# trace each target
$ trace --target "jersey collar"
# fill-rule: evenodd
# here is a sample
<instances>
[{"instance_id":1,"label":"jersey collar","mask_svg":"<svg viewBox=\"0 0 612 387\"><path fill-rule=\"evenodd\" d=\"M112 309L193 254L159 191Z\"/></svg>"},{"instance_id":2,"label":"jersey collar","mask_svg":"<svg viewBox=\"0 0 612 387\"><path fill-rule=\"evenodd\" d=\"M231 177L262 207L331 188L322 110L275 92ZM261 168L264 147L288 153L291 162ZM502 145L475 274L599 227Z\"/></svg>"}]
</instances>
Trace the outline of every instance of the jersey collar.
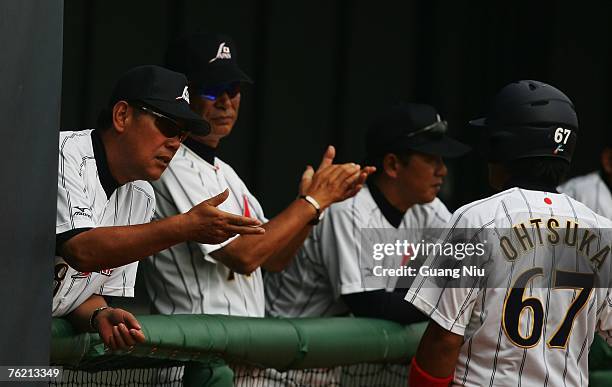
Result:
<instances>
[{"instance_id":1,"label":"jersey collar","mask_svg":"<svg viewBox=\"0 0 612 387\"><path fill-rule=\"evenodd\" d=\"M383 215L390 224L397 229L400 225L406 212L403 212L394 207L385 197L384 195L377 186L375 182L371 183L367 183L370 192L373 199L381 211Z\"/></svg>"},{"instance_id":2,"label":"jersey collar","mask_svg":"<svg viewBox=\"0 0 612 387\"><path fill-rule=\"evenodd\" d=\"M212 165L214 165L214 160L216 156L216 148L209 147L208 145L201 143L190 138L187 138L182 144L186 146L207 162Z\"/></svg>"},{"instance_id":3,"label":"jersey collar","mask_svg":"<svg viewBox=\"0 0 612 387\"><path fill-rule=\"evenodd\" d=\"M558 193L556 186L552 186L545 183L540 182L536 181L530 181L525 179L519 178L513 178L508 181L504 186L504 190L516 187L523 189L537 191L547 192L554 193Z\"/></svg>"},{"instance_id":4,"label":"jersey collar","mask_svg":"<svg viewBox=\"0 0 612 387\"><path fill-rule=\"evenodd\" d=\"M100 182L107 196L107 199L111 197L112 193L119 187L119 185L112 175L110 171L104 146L101 138L97 130L92 130L91 137L92 145Z\"/></svg>"}]
</instances>

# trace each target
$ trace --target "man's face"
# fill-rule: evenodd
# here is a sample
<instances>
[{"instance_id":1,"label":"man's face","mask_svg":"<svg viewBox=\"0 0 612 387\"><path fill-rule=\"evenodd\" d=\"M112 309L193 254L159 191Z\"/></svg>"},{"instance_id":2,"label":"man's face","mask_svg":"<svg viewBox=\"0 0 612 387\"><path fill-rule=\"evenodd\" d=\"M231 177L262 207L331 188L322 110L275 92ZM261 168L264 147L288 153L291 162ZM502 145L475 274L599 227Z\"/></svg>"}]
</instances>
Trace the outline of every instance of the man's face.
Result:
<instances>
[{"instance_id":1,"label":"man's face","mask_svg":"<svg viewBox=\"0 0 612 387\"><path fill-rule=\"evenodd\" d=\"M172 122L167 122L163 119L143 111L136 107L128 106L128 117L126 121L124 136L122 141L125 145L123 151L130 156L130 164L123 167L129 170L132 178L151 181L159 179L162 173L164 172L180 145L180 140L178 136L168 137L172 132L168 129L177 129Z\"/></svg>"},{"instance_id":2,"label":"man's face","mask_svg":"<svg viewBox=\"0 0 612 387\"><path fill-rule=\"evenodd\" d=\"M411 155L408 162L400 161L397 174L397 181L404 197L409 198L409 202L420 204L428 203L434 200L440 190L443 180L447 173L447 169L441 157L417 152Z\"/></svg>"},{"instance_id":3,"label":"man's face","mask_svg":"<svg viewBox=\"0 0 612 387\"><path fill-rule=\"evenodd\" d=\"M192 110L198 114L210 124L211 128L211 132L207 136L195 138L211 146L216 147L220 139L230 134L238 117L241 98L240 92L237 92L232 98L226 91L217 96L215 100L211 100L195 93L192 99L191 106Z\"/></svg>"}]
</instances>

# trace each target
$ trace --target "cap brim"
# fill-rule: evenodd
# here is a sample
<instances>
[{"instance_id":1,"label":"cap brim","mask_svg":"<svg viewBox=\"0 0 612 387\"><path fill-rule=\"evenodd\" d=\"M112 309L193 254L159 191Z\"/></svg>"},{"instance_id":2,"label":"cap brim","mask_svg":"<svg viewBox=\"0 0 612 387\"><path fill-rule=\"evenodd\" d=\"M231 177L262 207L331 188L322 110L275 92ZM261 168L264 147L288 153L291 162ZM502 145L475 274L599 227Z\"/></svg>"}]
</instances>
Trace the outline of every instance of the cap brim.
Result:
<instances>
[{"instance_id":1,"label":"cap brim","mask_svg":"<svg viewBox=\"0 0 612 387\"><path fill-rule=\"evenodd\" d=\"M420 144L408 145L405 147L408 149L427 154L444 157L445 158L452 158L461 156L471 151L471 147L451 138L447 136L442 136L439 140L424 142Z\"/></svg>"},{"instance_id":2,"label":"cap brim","mask_svg":"<svg viewBox=\"0 0 612 387\"><path fill-rule=\"evenodd\" d=\"M184 129L198 135L208 135L211 129L209 123L204 120L189 108L189 104L182 100L170 101L165 101L149 99L146 99L141 102L143 102L158 110L160 112L178 120L184 121L185 125Z\"/></svg>"},{"instance_id":3,"label":"cap brim","mask_svg":"<svg viewBox=\"0 0 612 387\"><path fill-rule=\"evenodd\" d=\"M469 125L477 127L485 127L486 125L486 118L484 117L482 118L480 118L469 121Z\"/></svg>"},{"instance_id":4,"label":"cap brim","mask_svg":"<svg viewBox=\"0 0 612 387\"><path fill-rule=\"evenodd\" d=\"M204 71L195 74L191 74L190 80L199 87L208 87L221 84L235 82L240 82L253 83L252 79L243 72L236 64L230 63L223 63L225 64L207 66Z\"/></svg>"}]
</instances>

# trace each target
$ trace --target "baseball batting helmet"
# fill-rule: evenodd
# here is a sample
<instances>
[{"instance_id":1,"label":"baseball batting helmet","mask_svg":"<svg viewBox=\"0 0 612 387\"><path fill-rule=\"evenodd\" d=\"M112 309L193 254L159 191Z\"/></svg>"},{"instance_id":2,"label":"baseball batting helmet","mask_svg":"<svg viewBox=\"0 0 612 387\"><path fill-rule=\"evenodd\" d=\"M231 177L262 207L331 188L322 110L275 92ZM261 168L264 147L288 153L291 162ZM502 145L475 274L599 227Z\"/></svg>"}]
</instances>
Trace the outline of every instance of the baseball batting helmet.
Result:
<instances>
[{"instance_id":1,"label":"baseball batting helmet","mask_svg":"<svg viewBox=\"0 0 612 387\"><path fill-rule=\"evenodd\" d=\"M470 125L483 128L483 149L489 161L496 162L505 162L523 158L542 157L560 158L570 163L577 139L578 121L573 103L564 93L552 86L538 81L528 80L522 80L510 84L501 89L494 99L493 107L486 117L470 121Z\"/></svg>"}]
</instances>

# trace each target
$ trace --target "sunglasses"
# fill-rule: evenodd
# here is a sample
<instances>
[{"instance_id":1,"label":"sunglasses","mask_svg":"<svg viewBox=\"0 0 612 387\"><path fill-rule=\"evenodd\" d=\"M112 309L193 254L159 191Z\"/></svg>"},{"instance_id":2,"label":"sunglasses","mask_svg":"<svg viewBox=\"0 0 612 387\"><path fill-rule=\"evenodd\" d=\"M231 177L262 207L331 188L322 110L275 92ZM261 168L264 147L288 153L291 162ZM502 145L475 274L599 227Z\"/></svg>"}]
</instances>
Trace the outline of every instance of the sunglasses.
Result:
<instances>
[{"instance_id":1,"label":"sunglasses","mask_svg":"<svg viewBox=\"0 0 612 387\"><path fill-rule=\"evenodd\" d=\"M240 91L240 82L232 82L204 88L199 92L200 96L211 101L216 101L223 93L227 93L229 98L234 98Z\"/></svg>"},{"instance_id":2,"label":"sunglasses","mask_svg":"<svg viewBox=\"0 0 612 387\"><path fill-rule=\"evenodd\" d=\"M189 135L189 131L183 129L184 125L182 125L177 121L165 115L145 106L139 105L138 108L143 111L154 116L155 118L155 124L158 129L162 134L168 138L177 138L179 142L183 142Z\"/></svg>"},{"instance_id":3,"label":"sunglasses","mask_svg":"<svg viewBox=\"0 0 612 387\"><path fill-rule=\"evenodd\" d=\"M446 134L448 127L447 121L437 121L432 124L425 127L416 131L409 133L403 136L404 138L408 138L412 137L426 133L428 134L441 135Z\"/></svg>"}]
</instances>

